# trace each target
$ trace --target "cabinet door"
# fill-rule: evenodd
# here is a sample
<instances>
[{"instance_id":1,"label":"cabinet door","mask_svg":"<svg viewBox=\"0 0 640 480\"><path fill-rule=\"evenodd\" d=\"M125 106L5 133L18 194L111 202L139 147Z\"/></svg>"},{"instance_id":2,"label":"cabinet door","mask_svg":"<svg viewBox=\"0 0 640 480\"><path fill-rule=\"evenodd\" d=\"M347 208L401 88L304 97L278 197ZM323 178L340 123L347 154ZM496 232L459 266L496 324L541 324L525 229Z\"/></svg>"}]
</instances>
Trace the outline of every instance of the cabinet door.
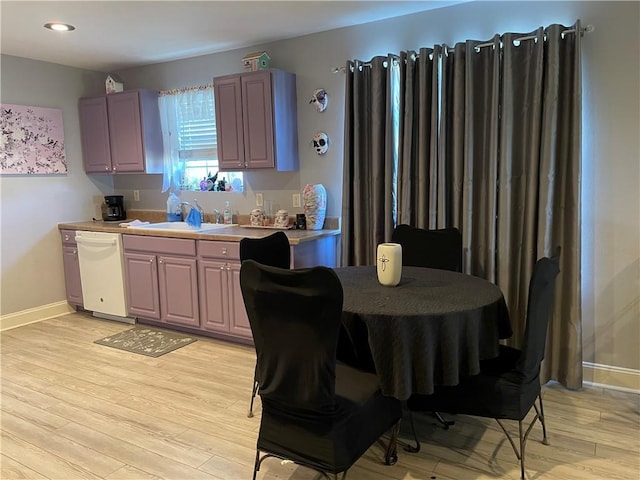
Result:
<instances>
[{"instance_id":1,"label":"cabinet door","mask_svg":"<svg viewBox=\"0 0 640 480\"><path fill-rule=\"evenodd\" d=\"M114 172L144 172L143 135L139 99L139 95L136 91L107 95L108 118L110 137L111 159Z\"/></svg>"},{"instance_id":2,"label":"cabinet door","mask_svg":"<svg viewBox=\"0 0 640 480\"><path fill-rule=\"evenodd\" d=\"M214 84L215 107L217 138L218 159L220 168L228 170L241 170L245 168L244 138L243 127L241 85L239 74L215 79Z\"/></svg>"},{"instance_id":3,"label":"cabinet door","mask_svg":"<svg viewBox=\"0 0 640 480\"><path fill-rule=\"evenodd\" d=\"M75 305L82 306L83 302L82 289L79 264L77 250L77 246L63 246L63 262L67 300L70 304Z\"/></svg>"},{"instance_id":4,"label":"cabinet door","mask_svg":"<svg viewBox=\"0 0 640 480\"><path fill-rule=\"evenodd\" d=\"M198 263L200 296L201 325L205 330L228 333L229 332L228 309L228 278L225 261L206 260L200 259Z\"/></svg>"},{"instance_id":5,"label":"cabinet door","mask_svg":"<svg viewBox=\"0 0 640 480\"><path fill-rule=\"evenodd\" d=\"M228 279L229 293L228 291L229 305L230 324L229 332L235 335L247 338L253 338L252 333L242 295L240 284L240 262L228 263Z\"/></svg>"},{"instance_id":6,"label":"cabinet door","mask_svg":"<svg viewBox=\"0 0 640 480\"><path fill-rule=\"evenodd\" d=\"M160 320L160 306L158 282L158 269L155 255L144 254L140 253L125 253L124 255L127 286L128 311L129 315L151 319Z\"/></svg>"},{"instance_id":7,"label":"cabinet door","mask_svg":"<svg viewBox=\"0 0 640 480\"><path fill-rule=\"evenodd\" d=\"M161 321L174 324L199 327L198 289L196 258L160 256L158 260L159 267L158 274L160 297L160 303Z\"/></svg>"},{"instance_id":8,"label":"cabinet door","mask_svg":"<svg viewBox=\"0 0 640 480\"><path fill-rule=\"evenodd\" d=\"M243 120L244 134L245 161L247 168L275 168L274 146L273 111L271 84L271 74L268 70L241 77L242 89Z\"/></svg>"},{"instance_id":9,"label":"cabinet door","mask_svg":"<svg viewBox=\"0 0 640 480\"><path fill-rule=\"evenodd\" d=\"M107 100L105 96L92 98L81 98L79 101L79 115L83 156L86 173L110 173L112 169L109 131L107 107Z\"/></svg>"}]
</instances>

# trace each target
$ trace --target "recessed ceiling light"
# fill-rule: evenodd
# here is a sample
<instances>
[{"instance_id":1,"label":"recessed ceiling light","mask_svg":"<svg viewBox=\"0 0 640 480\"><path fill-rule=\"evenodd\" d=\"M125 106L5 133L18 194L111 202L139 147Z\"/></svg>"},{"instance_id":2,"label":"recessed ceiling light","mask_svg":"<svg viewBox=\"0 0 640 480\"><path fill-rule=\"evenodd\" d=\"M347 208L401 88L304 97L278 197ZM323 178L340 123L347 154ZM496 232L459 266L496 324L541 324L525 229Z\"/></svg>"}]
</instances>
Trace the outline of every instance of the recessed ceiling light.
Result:
<instances>
[{"instance_id":1,"label":"recessed ceiling light","mask_svg":"<svg viewBox=\"0 0 640 480\"><path fill-rule=\"evenodd\" d=\"M55 23L48 23L44 25L45 28L56 31L71 31L76 29L73 25L54 22Z\"/></svg>"}]
</instances>

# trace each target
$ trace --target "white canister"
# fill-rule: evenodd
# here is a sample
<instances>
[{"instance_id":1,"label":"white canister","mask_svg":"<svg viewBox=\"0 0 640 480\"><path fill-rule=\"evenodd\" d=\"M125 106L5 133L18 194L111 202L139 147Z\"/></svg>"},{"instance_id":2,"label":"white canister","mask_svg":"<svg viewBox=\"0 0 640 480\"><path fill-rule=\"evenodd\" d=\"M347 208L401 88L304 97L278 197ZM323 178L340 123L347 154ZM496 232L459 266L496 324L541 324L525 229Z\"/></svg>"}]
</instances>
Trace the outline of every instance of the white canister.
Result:
<instances>
[{"instance_id":1,"label":"white canister","mask_svg":"<svg viewBox=\"0 0 640 480\"><path fill-rule=\"evenodd\" d=\"M377 259L376 263L377 267L377 274L379 283L385 286L394 286L398 285L401 279L402 269L402 248L400 244L394 243L383 243L378 245L377 250Z\"/></svg>"}]
</instances>

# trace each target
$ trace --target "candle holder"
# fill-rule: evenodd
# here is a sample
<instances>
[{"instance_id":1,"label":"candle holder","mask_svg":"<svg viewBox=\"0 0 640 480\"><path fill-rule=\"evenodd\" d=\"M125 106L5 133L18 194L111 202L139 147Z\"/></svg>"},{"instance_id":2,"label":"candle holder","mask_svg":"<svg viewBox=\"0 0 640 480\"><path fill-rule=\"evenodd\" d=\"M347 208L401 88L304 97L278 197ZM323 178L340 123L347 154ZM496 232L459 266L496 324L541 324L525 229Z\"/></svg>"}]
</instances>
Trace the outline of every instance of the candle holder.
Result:
<instances>
[{"instance_id":1,"label":"candle holder","mask_svg":"<svg viewBox=\"0 0 640 480\"><path fill-rule=\"evenodd\" d=\"M400 244L394 243L383 243L378 245L377 250L377 258L376 262L377 268L377 274L379 283L384 286L397 286L401 280L402 268L402 248Z\"/></svg>"}]
</instances>

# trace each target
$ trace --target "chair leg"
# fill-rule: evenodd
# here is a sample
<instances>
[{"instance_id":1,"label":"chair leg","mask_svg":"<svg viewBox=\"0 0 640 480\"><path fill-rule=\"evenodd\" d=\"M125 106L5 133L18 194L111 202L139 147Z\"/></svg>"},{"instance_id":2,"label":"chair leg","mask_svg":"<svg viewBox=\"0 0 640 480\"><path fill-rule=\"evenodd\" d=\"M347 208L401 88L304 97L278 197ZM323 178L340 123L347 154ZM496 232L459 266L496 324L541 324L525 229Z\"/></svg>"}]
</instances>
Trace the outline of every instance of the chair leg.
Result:
<instances>
[{"instance_id":1,"label":"chair leg","mask_svg":"<svg viewBox=\"0 0 640 480\"><path fill-rule=\"evenodd\" d=\"M411 429L413 433L414 439L416 443L416 447L409 445L405 445L404 450L410 453L417 453L419 452L421 448L420 443L418 439L416 430L413 417L413 414L411 410L409 410L409 414Z\"/></svg>"},{"instance_id":2,"label":"chair leg","mask_svg":"<svg viewBox=\"0 0 640 480\"><path fill-rule=\"evenodd\" d=\"M443 426L443 430L448 430L450 426L451 426L455 425L455 421L448 421L444 419L440 413L440 412L435 411L431 413Z\"/></svg>"},{"instance_id":3,"label":"chair leg","mask_svg":"<svg viewBox=\"0 0 640 480\"><path fill-rule=\"evenodd\" d=\"M399 433L400 427L400 419L392 428L392 433L389 440L386 451L385 456L385 465L393 465L397 462L398 458L397 451L397 441Z\"/></svg>"},{"instance_id":4,"label":"chair leg","mask_svg":"<svg viewBox=\"0 0 640 480\"><path fill-rule=\"evenodd\" d=\"M253 410L253 406L255 397L258 391L259 385L259 383L255 379L254 377L254 382L252 392L249 409L247 416L250 418L254 417Z\"/></svg>"},{"instance_id":5,"label":"chair leg","mask_svg":"<svg viewBox=\"0 0 640 480\"><path fill-rule=\"evenodd\" d=\"M543 429L543 438L542 443L545 445L549 445L549 442L547 436L545 419L543 407L542 397L540 392L538 396L539 401L540 405L540 410L538 411L534 401L534 407L536 410L536 414L537 414Z\"/></svg>"},{"instance_id":6,"label":"chair leg","mask_svg":"<svg viewBox=\"0 0 640 480\"><path fill-rule=\"evenodd\" d=\"M523 437L522 422L523 421L519 421L518 424L519 441L520 447L519 452L520 450L520 456L521 476L521 480L525 480L525 446L526 438Z\"/></svg>"},{"instance_id":7,"label":"chair leg","mask_svg":"<svg viewBox=\"0 0 640 480\"><path fill-rule=\"evenodd\" d=\"M259 471L260 465L260 451L258 450L256 450L256 456L254 465L253 480L256 480L257 472Z\"/></svg>"}]
</instances>

